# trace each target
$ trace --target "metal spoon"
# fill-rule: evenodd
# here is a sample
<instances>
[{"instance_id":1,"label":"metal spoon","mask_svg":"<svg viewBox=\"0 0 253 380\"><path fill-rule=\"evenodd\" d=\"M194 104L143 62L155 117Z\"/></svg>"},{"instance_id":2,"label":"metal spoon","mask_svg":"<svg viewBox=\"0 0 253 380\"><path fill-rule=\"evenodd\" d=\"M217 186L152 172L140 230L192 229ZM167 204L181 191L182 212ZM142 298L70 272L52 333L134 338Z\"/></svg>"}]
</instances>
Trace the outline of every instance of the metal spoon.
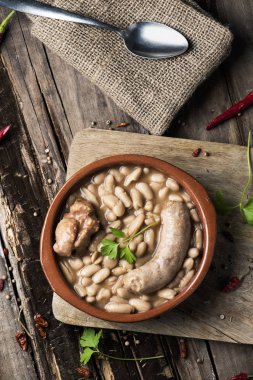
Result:
<instances>
[{"instance_id":1,"label":"metal spoon","mask_svg":"<svg viewBox=\"0 0 253 380\"><path fill-rule=\"evenodd\" d=\"M79 23L104 29L117 33L122 37L128 50L135 55L151 59L158 59L171 57L179 55L185 52L188 48L188 42L184 36L174 29L162 23L146 21L132 24L126 28L122 29L106 23L55 7L32 0L28 0L24 1L20 0L0 0L0 6L6 7L18 11L35 15Z\"/></svg>"}]
</instances>

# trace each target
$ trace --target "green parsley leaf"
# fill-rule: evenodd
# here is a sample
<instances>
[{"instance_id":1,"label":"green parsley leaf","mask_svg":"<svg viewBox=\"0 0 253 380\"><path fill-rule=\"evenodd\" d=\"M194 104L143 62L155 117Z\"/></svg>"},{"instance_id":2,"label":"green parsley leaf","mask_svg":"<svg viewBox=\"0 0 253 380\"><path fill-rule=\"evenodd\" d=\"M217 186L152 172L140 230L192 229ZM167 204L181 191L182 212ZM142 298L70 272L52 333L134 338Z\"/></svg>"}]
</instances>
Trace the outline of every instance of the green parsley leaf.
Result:
<instances>
[{"instance_id":1,"label":"green parsley leaf","mask_svg":"<svg viewBox=\"0 0 253 380\"><path fill-rule=\"evenodd\" d=\"M117 244L112 240L108 239L104 239L100 242L104 245L106 245Z\"/></svg>"},{"instance_id":2,"label":"green parsley leaf","mask_svg":"<svg viewBox=\"0 0 253 380\"><path fill-rule=\"evenodd\" d=\"M91 357L95 351L88 347L86 347L81 355L80 362L84 364L87 364L91 358Z\"/></svg>"},{"instance_id":3,"label":"green parsley leaf","mask_svg":"<svg viewBox=\"0 0 253 380\"><path fill-rule=\"evenodd\" d=\"M116 259L118 255L118 250L119 244L114 242L111 243L106 245L104 245L101 249L101 251L102 255L106 255L107 256L111 259Z\"/></svg>"},{"instance_id":4,"label":"green parsley leaf","mask_svg":"<svg viewBox=\"0 0 253 380\"><path fill-rule=\"evenodd\" d=\"M83 347L88 347L97 348L100 338L102 334L102 330L100 330L97 334L94 329L90 328L88 328L84 330L82 335L80 339L80 345Z\"/></svg>"},{"instance_id":5,"label":"green parsley leaf","mask_svg":"<svg viewBox=\"0 0 253 380\"><path fill-rule=\"evenodd\" d=\"M231 206L227 204L227 203L225 200L223 191L217 191L215 197L215 206L217 211L220 215L224 215L228 214L231 210Z\"/></svg>"},{"instance_id":6,"label":"green parsley leaf","mask_svg":"<svg viewBox=\"0 0 253 380\"><path fill-rule=\"evenodd\" d=\"M243 214L246 220L249 225L253 225L253 198L250 198L247 202L242 208Z\"/></svg>"},{"instance_id":7,"label":"green parsley leaf","mask_svg":"<svg viewBox=\"0 0 253 380\"><path fill-rule=\"evenodd\" d=\"M131 264L135 262L136 260L136 258L128 246L125 247L120 250L120 258L124 259L129 263Z\"/></svg>"},{"instance_id":8,"label":"green parsley leaf","mask_svg":"<svg viewBox=\"0 0 253 380\"><path fill-rule=\"evenodd\" d=\"M110 229L112 233L115 237L122 238L120 237L125 237L125 233L122 231L118 229L111 227L110 228Z\"/></svg>"}]
</instances>

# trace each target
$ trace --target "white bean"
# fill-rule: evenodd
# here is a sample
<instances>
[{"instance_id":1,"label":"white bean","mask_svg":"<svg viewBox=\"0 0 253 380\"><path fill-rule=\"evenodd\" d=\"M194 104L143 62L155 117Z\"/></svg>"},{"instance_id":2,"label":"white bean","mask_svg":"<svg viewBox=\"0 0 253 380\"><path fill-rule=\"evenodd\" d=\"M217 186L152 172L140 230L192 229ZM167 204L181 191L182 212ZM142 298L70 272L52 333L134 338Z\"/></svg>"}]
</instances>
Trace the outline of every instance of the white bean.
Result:
<instances>
[{"instance_id":1,"label":"white bean","mask_svg":"<svg viewBox=\"0 0 253 380\"><path fill-rule=\"evenodd\" d=\"M97 194L97 187L92 183L90 183L87 187L88 190L95 195Z\"/></svg>"},{"instance_id":2,"label":"white bean","mask_svg":"<svg viewBox=\"0 0 253 380\"><path fill-rule=\"evenodd\" d=\"M172 193L171 195L170 193L168 198L170 201L179 202L183 202L183 199L180 195Z\"/></svg>"},{"instance_id":3,"label":"white bean","mask_svg":"<svg viewBox=\"0 0 253 380\"><path fill-rule=\"evenodd\" d=\"M128 235L130 236L134 234L140 229L143 224L145 217L145 215L143 214L139 214L131 223L128 228Z\"/></svg>"},{"instance_id":4,"label":"white bean","mask_svg":"<svg viewBox=\"0 0 253 380\"><path fill-rule=\"evenodd\" d=\"M148 167L145 167L143 170L144 173L147 174L151 171L150 170Z\"/></svg>"},{"instance_id":5,"label":"white bean","mask_svg":"<svg viewBox=\"0 0 253 380\"><path fill-rule=\"evenodd\" d=\"M94 263L96 260L100 255L101 254L97 251L95 251L91 256L91 263Z\"/></svg>"},{"instance_id":6,"label":"white bean","mask_svg":"<svg viewBox=\"0 0 253 380\"><path fill-rule=\"evenodd\" d=\"M165 182L165 176L163 174L159 173L154 173L150 175L150 179L152 182L161 183Z\"/></svg>"},{"instance_id":7,"label":"white bean","mask_svg":"<svg viewBox=\"0 0 253 380\"><path fill-rule=\"evenodd\" d=\"M186 204L189 210L190 208L190 210L194 208L195 208L195 207L194 203L190 202L186 202L188 203Z\"/></svg>"},{"instance_id":8,"label":"white bean","mask_svg":"<svg viewBox=\"0 0 253 380\"><path fill-rule=\"evenodd\" d=\"M139 179L142 173L142 168L138 167L131 172L133 173L131 173L126 177L124 182L124 186L127 187L132 183L130 182L137 181Z\"/></svg>"},{"instance_id":9,"label":"white bean","mask_svg":"<svg viewBox=\"0 0 253 380\"><path fill-rule=\"evenodd\" d=\"M93 296L88 296L85 298L86 302L91 303L95 302L96 298Z\"/></svg>"},{"instance_id":10,"label":"white bean","mask_svg":"<svg viewBox=\"0 0 253 380\"><path fill-rule=\"evenodd\" d=\"M115 194L124 205L125 207L130 208L132 206L132 202L131 199L127 193L122 187L118 186L116 186L115 189Z\"/></svg>"},{"instance_id":11,"label":"white bean","mask_svg":"<svg viewBox=\"0 0 253 380\"><path fill-rule=\"evenodd\" d=\"M199 250L200 249L194 248L190 248L188 252L188 256L194 259L198 257L200 253Z\"/></svg>"},{"instance_id":12,"label":"white bean","mask_svg":"<svg viewBox=\"0 0 253 380\"><path fill-rule=\"evenodd\" d=\"M94 184L98 185L102 184L105 178L106 174L104 173L100 173L93 177L93 180L92 180Z\"/></svg>"},{"instance_id":13,"label":"white bean","mask_svg":"<svg viewBox=\"0 0 253 380\"><path fill-rule=\"evenodd\" d=\"M151 201L147 201L145 205L144 206L144 210L148 211L152 211L153 209L153 202Z\"/></svg>"},{"instance_id":14,"label":"white bean","mask_svg":"<svg viewBox=\"0 0 253 380\"><path fill-rule=\"evenodd\" d=\"M168 301L164 299L162 299L161 298L156 300L152 303L152 305L154 308L158 307Z\"/></svg>"},{"instance_id":15,"label":"white bean","mask_svg":"<svg viewBox=\"0 0 253 380\"><path fill-rule=\"evenodd\" d=\"M150 251L153 251L155 247L155 233L153 229L148 229L150 230L145 231L144 236L144 241L148 246Z\"/></svg>"},{"instance_id":16,"label":"white bean","mask_svg":"<svg viewBox=\"0 0 253 380\"><path fill-rule=\"evenodd\" d=\"M179 271L175 278L168 284L168 288L171 288L172 289L178 286L180 282L184 276L185 275L185 271L184 270L180 270L182 271Z\"/></svg>"},{"instance_id":17,"label":"white bean","mask_svg":"<svg viewBox=\"0 0 253 380\"><path fill-rule=\"evenodd\" d=\"M128 304L128 300L125 299L119 296L115 295L110 298L110 302L115 302L124 303Z\"/></svg>"},{"instance_id":18,"label":"white bean","mask_svg":"<svg viewBox=\"0 0 253 380\"><path fill-rule=\"evenodd\" d=\"M180 194L182 198L183 198L186 203L191 201L191 197L190 196L187 192L183 191L180 193Z\"/></svg>"},{"instance_id":19,"label":"white bean","mask_svg":"<svg viewBox=\"0 0 253 380\"><path fill-rule=\"evenodd\" d=\"M97 294L96 296L96 300L99 302L103 300L107 300L106 301L111 297L111 293L110 289L101 288Z\"/></svg>"},{"instance_id":20,"label":"white bean","mask_svg":"<svg viewBox=\"0 0 253 380\"><path fill-rule=\"evenodd\" d=\"M151 306L152 305L148 302L144 300L142 300L138 298L133 298L129 300L129 304L135 308L138 312L145 312L149 310L150 310Z\"/></svg>"},{"instance_id":21,"label":"white bean","mask_svg":"<svg viewBox=\"0 0 253 380\"><path fill-rule=\"evenodd\" d=\"M105 239L112 240L113 241L117 238L111 233L107 234L104 238Z\"/></svg>"},{"instance_id":22,"label":"white bean","mask_svg":"<svg viewBox=\"0 0 253 380\"><path fill-rule=\"evenodd\" d=\"M150 256L148 255L143 256L145 257L139 258L137 259L135 263L135 267L138 268L143 265L148 261L150 260Z\"/></svg>"},{"instance_id":23,"label":"white bean","mask_svg":"<svg viewBox=\"0 0 253 380\"><path fill-rule=\"evenodd\" d=\"M153 191L155 194L162 188L163 184L161 183L150 182L149 187L150 185L150 187Z\"/></svg>"},{"instance_id":24,"label":"white bean","mask_svg":"<svg viewBox=\"0 0 253 380\"><path fill-rule=\"evenodd\" d=\"M200 251L202 249L203 241L203 236L202 231L201 229L197 229L195 232L195 243L196 249L197 247Z\"/></svg>"},{"instance_id":25,"label":"white bean","mask_svg":"<svg viewBox=\"0 0 253 380\"><path fill-rule=\"evenodd\" d=\"M83 267L83 263L82 259L81 259L77 257L71 257L67 259L68 261L68 263L73 270L78 270L82 268Z\"/></svg>"},{"instance_id":26,"label":"white bean","mask_svg":"<svg viewBox=\"0 0 253 380\"><path fill-rule=\"evenodd\" d=\"M178 183L174 180L172 178L168 178L166 182L166 186L173 191L177 192L178 190L179 192L179 188L180 188Z\"/></svg>"},{"instance_id":27,"label":"white bean","mask_svg":"<svg viewBox=\"0 0 253 380\"><path fill-rule=\"evenodd\" d=\"M110 194L112 194L114 191L114 177L110 174L109 174L105 177L104 184L105 193Z\"/></svg>"},{"instance_id":28,"label":"white bean","mask_svg":"<svg viewBox=\"0 0 253 380\"><path fill-rule=\"evenodd\" d=\"M194 264L194 260L192 258L188 258L184 261L183 266L184 270L185 268L186 273L187 273L193 268Z\"/></svg>"},{"instance_id":29,"label":"white bean","mask_svg":"<svg viewBox=\"0 0 253 380\"><path fill-rule=\"evenodd\" d=\"M129 167L125 166L121 166L119 169L119 172L123 174L125 176L129 175L131 173L131 169Z\"/></svg>"},{"instance_id":30,"label":"white bean","mask_svg":"<svg viewBox=\"0 0 253 380\"><path fill-rule=\"evenodd\" d=\"M81 194L83 197L84 198L91 203L97 207L99 207L99 205L98 201L96 197L92 192L85 188L82 188L81 190Z\"/></svg>"},{"instance_id":31,"label":"white bean","mask_svg":"<svg viewBox=\"0 0 253 380\"><path fill-rule=\"evenodd\" d=\"M114 221L107 226L106 231L107 233L111 232L111 229L109 228L113 228L120 229L122 224L121 220L118 220Z\"/></svg>"},{"instance_id":32,"label":"white bean","mask_svg":"<svg viewBox=\"0 0 253 380\"><path fill-rule=\"evenodd\" d=\"M130 191L131 199L132 197L133 206L135 210L141 208L142 208L143 205L142 196L141 194L137 189L133 188Z\"/></svg>"},{"instance_id":33,"label":"white bean","mask_svg":"<svg viewBox=\"0 0 253 380\"><path fill-rule=\"evenodd\" d=\"M128 263L126 260L122 259L119 261L119 266L126 269L126 271L128 271L132 269L133 269L133 264Z\"/></svg>"},{"instance_id":34,"label":"white bean","mask_svg":"<svg viewBox=\"0 0 253 380\"><path fill-rule=\"evenodd\" d=\"M81 280L81 285L85 287L89 286L92 282L91 278L86 277L82 277Z\"/></svg>"},{"instance_id":35,"label":"white bean","mask_svg":"<svg viewBox=\"0 0 253 380\"><path fill-rule=\"evenodd\" d=\"M117 295L122 298L124 299L128 299L132 296L131 295L127 289L123 288L118 288L117 291Z\"/></svg>"},{"instance_id":36,"label":"white bean","mask_svg":"<svg viewBox=\"0 0 253 380\"><path fill-rule=\"evenodd\" d=\"M108 268L104 268L102 269L101 269L96 273L93 275L92 279L95 284L98 284L102 282L108 277L109 277L110 273L110 270Z\"/></svg>"},{"instance_id":37,"label":"white bean","mask_svg":"<svg viewBox=\"0 0 253 380\"><path fill-rule=\"evenodd\" d=\"M144 239L144 235L142 234L141 234L137 236L132 240L137 244L141 243Z\"/></svg>"},{"instance_id":38,"label":"white bean","mask_svg":"<svg viewBox=\"0 0 253 380\"><path fill-rule=\"evenodd\" d=\"M116 259L111 259L107 256L105 256L103 260L103 266L106 268L111 269L115 268L118 264L118 260Z\"/></svg>"},{"instance_id":39,"label":"white bean","mask_svg":"<svg viewBox=\"0 0 253 380\"><path fill-rule=\"evenodd\" d=\"M187 285L193 277L195 273L195 270L192 270L188 272L183 278L180 282L179 287L181 289L185 287L186 285L187 287Z\"/></svg>"},{"instance_id":40,"label":"white bean","mask_svg":"<svg viewBox=\"0 0 253 380\"><path fill-rule=\"evenodd\" d=\"M75 276L71 269L65 262L61 261L59 261L59 264L64 275L64 276L68 282L73 283L75 279Z\"/></svg>"},{"instance_id":41,"label":"white bean","mask_svg":"<svg viewBox=\"0 0 253 380\"><path fill-rule=\"evenodd\" d=\"M85 288L81 285L79 284L75 284L74 287L74 289L79 296L81 297L85 297L87 293Z\"/></svg>"},{"instance_id":42,"label":"white bean","mask_svg":"<svg viewBox=\"0 0 253 380\"><path fill-rule=\"evenodd\" d=\"M115 313L128 314L132 313L134 310L134 309L131 305L127 304L123 304L115 302L110 302L106 305L105 306L105 310L109 312Z\"/></svg>"},{"instance_id":43,"label":"white bean","mask_svg":"<svg viewBox=\"0 0 253 380\"><path fill-rule=\"evenodd\" d=\"M198 223L199 221L200 223L200 219L196 209L191 209L190 212L191 217L193 220L194 221Z\"/></svg>"},{"instance_id":44,"label":"white bean","mask_svg":"<svg viewBox=\"0 0 253 380\"><path fill-rule=\"evenodd\" d=\"M129 249L133 252L136 250L137 246L137 245L133 239L132 241L130 241L129 245Z\"/></svg>"},{"instance_id":45,"label":"white bean","mask_svg":"<svg viewBox=\"0 0 253 380\"><path fill-rule=\"evenodd\" d=\"M170 190L169 189L168 187L164 187L160 189L158 195L159 199L163 201L168 195Z\"/></svg>"},{"instance_id":46,"label":"white bean","mask_svg":"<svg viewBox=\"0 0 253 380\"><path fill-rule=\"evenodd\" d=\"M114 285L117 281L118 279L119 278L115 276L111 276L109 277L105 280L105 284L109 285L110 286Z\"/></svg>"},{"instance_id":47,"label":"white bean","mask_svg":"<svg viewBox=\"0 0 253 380\"><path fill-rule=\"evenodd\" d=\"M135 216L134 215L130 215L126 217L123 219L123 222L126 227L127 226L135 219Z\"/></svg>"},{"instance_id":48,"label":"white bean","mask_svg":"<svg viewBox=\"0 0 253 380\"><path fill-rule=\"evenodd\" d=\"M110 195L106 195L101 199L103 199L103 203L110 208L115 215L119 217L123 215L125 211L125 208L123 204L115 195L111 194Z\"/></svg>"},{"instance_id":49,"label":"white bean","mask_svg":"<svg viewBox=\"0 0 253 380\"><path fill-rule=\"evenodd\" d=\"M117 217L114 212L108 209L105 212L105 217L108 222L113 222L117 220Z\"/></svg>"},{"instance_id":50,"label":"white bean","mask_svg":"<svg viewBox=\"0 0 253 380\"><path fill-rule=\"evenodd\" d=\"M147 226L148 225L155 223L155 220L152 218L146 218L144 222Z\"/></svg>"},{"instance_id":51,"label":"white bean","mask_svg":"<svg viewBox=\"0 0 253 380\"><path fill-rule=\"evenodd\" d=\"M94 262L94 264L101 264L103 260L103 257L101 256L97 258Z\"/></svg>"},{"instance_id":52,"label":"white bean","mask_svg":"<svg viewBox=\"0 0 253 380\"><path fill-rule=\"evenodd\" d=\"M138 243L140 244L138 245L136 250L135 253L137 257L141 257L145 255L147 247L147 246L146 242L140 242L142 243Z\"/></svg>"},{"instance_id":53,"label":"white bean","mask_svg":"<svg viewBox=\"0 0 253 380\"><path fill-rule=\"evenodd\" d=\"M98 187L98 194L101 199L105 194L106 194L103 182L102 185L101 183Z\"/></svg>"},{"instance_id":54,"label":"white bean","mask_svg":"<svg viewBox=\"0 0 253 380\"><path fill-rule=\"evenodd\" d=\"M145 214L145 210L142 208L139 209L134 212L135 217L136 216L138 216L140 214Z\"/></svg>"},{"instance_id":55,"label":"white bean","mask_svg":"<svg viewBox=\"0 0 253 380\"><path fill-rule=\"evenodd\" d=\"M172 289L168 288L165 288L157 292L157 295L161 298L169 299L173 299L176 295L176 291Z\"/></svg>"},{"instance_id":56,"label":"white bean","mask_svg":"<svg viewBox=\"0 0 253 380\"><path fill-rule=\"evenodd\" d=\"M115 169L110 169L109 173L112 174L115 179L118 183L121 182L122 178L123 180L124 175L122 173L121 174L119 170Z\"/></svg>"},{"instance_id":57,"label":"white bean","mask_svg":"<svg viewBox=\"0 0 253 380\"><path fill-rule=\"evenodd\" d=\"M102 268L98 265L94 264L91 264L83 268L80 272L80 276L85 277L90 277L101 269Z\"/></svg>"},{"instance_id":58,"label":"white bean","mask_svg":"<svg viewBox=\"0 0 253 380\"><path fill-rule=\"evenodd\" d=\"M119 276L126 273L127 272L126 268L120 267L114 267L116 268L112 269L112 274L116 276Z\"/></svg>"},{"instance_id":59,"label":"white bean","mask_svg":"<svg viewBox=\"0 0 253 380\"><path fill-rule=\"evenodd\" d=\"M150 296L144 294L140 296L140 299L147 301L150 301Z\"/></svg>"},{"instance_id":60,"label":"white bean","mask_svg":"<svg viewBox=\"0 0 253 380\"><path fill-rule=\"evenodd\" d=\"M159 214L160 214L162 209L162 205L161 204L157 204L154 208L153 211L154 213Z\"/></svg>"},{"instance_id":61,"label":"white bean","mask_svg":"<svg viewBox=\"0 0 253 380\"><path fill-rule=\"evenodd\" d=\"M88 296L95 296L98 292L100 288L101 287L96 284L91 284L91 285L86 287L86 291Z\"/></svg>"},{"instance_id":62,"label":"white bean","mask_svg":"<svg viewBox=\"0 0 253 380\"><path fill-rule=\"evenodd\" d=\"M153 198L153 193L151 189L147 183L144 182L140 182L135 185L135 186L137 190L141 193L146 200L152 200Z\"/></svg>"},{"instance_id":63,"label":"white bean","mask_svg":"<svg viewBox=\"0 0 253 380\"><path fill-rule=\"evenodd\" d=\"M115 294L118 288L122 287L123 281L123 277L125 276L121 275L120 275L117 280L115 284L113 285L111 289L113 294Z\"/></svg>"}]
</instances>

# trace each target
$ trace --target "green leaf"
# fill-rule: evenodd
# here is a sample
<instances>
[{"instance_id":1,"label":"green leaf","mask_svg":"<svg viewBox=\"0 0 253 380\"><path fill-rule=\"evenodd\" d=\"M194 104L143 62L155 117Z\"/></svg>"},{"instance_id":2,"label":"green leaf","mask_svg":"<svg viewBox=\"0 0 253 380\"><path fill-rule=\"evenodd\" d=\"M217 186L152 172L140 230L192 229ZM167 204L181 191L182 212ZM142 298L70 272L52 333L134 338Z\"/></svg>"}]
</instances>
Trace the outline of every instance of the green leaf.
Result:
<instances>
[{"instance_id":1,"label":"green leaf","mask_svg":"<svg viewBox=\"0 0 253 380\"><path fill-rule=\"evenodd\" d=\"M91 328L86 328L88 329L84 329L83 333L80 339L80 345L83 347L88 347L97 348L100 338L102 334L102 330L101 330L97 333L96 334L95 330Z\"/></svg>"},{"instance_id":2,"label":"green leaf","mask_svg":"<svg viewBox=\"0 0 253 380\"><path fill-rule=\"evenodd\" d=\"M108 239L104 239L100 242L104 245L105 245L118 244L116 243L112 240Z\"/></svg>"},{"instance_id":3,"label":"green leaf","mask_svg":"<svg viewBox=\"0 0 253 380\"><path fill-rule=\"evenodd\" d=\"M224 215L228 214L231 210L231 206L227 204L227 202L225 200L223 191L217 191L215 197L215 205L216 209L219 214Z\"/></svg>"},{"instance_id":4,"label":"green leaf","mask_svg":"<svg viewBox=\"0 0 253 380\"><path fill-rule=\"evenodd\" d=\"M111 259L116 259L118 255L118 248L119 244L113 242L113 244L103 246L101 249L101 251L102 255L106 255L107 256Z\"/></svg>"},{"instance_id":5,"label":"green leaf","mask_svg":"<svg viewBox=\"0 0 253 380\"><path fill-rule=\"evenodd\" d=\"M9 23L9 22L15 13L15 11L11 11L7 16L2 22L0 25L0 33L2 34L6 32L7 27Z\"/></svg>"},{"instance_id":6,"label":"green leaf","mask_svg":"<svg viewBox=\"0 0 253 380\"><path fill-rule=\"evenodd\" d=\"M91 358L91 357L95 351L88 347L86 347L81 355L80 362L84 364L87 364Z\"/></svg>"},{"instance_id":7,"label":"green leaf","mask_svg":"<svg viewBox=\"0 0 253 380\"><path fill-rule=\"evenodd\" d=\"M110 228L110 229L112 233L115 237L122 238L120 237L125 237L125 233L122 231L118 229L111 227Z\"/></svg>"},{"instance_id":8,"label":"green leaf","mask_svg":"<svg viewBox=\"0 0 253 380\"><path fill-rule=\"evenodd\" d=\"M247 224L252 225L253 225L253 198L250 198L247 203L243 206L242 211L243 209L243 214L247 222Z\"/></svg>"},{"instance_id":9,"label":"green leaf","mask_svg":"<svg viewBox=\"0 0 253 380\"><path fill-rule=\"evenodd\" d=\"M120 258L124 259L129 263L131 264L135 262L136 260L136 258L127 245L126 247L122 248L120 252Z\"/></svg>"}]
</instances>

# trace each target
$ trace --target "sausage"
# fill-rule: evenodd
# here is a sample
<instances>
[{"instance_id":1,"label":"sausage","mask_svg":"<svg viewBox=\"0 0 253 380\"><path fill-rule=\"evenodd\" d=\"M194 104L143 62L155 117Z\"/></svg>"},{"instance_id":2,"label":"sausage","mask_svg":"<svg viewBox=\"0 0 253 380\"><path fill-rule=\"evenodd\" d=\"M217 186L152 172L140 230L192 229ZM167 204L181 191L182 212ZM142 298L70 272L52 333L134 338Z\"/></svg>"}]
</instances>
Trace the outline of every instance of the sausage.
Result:
<instances>
[{"instance_id":1,"label":"sausage","mask_svg":"<svg viewBox=\"0 0 253 380\"><path fill-rule=\"evenodd\" d=\"M150 293L160 289L167 285L175 276L182 266L185 257L189 246L191 229L190 218L189 211L185 203L179 202L168 201L161 213L162 223L162 228L160 241L155 251L152 259L140 267L126 274L123 279L124 287L135 293Z\"/></svg>"}]
</instances>

